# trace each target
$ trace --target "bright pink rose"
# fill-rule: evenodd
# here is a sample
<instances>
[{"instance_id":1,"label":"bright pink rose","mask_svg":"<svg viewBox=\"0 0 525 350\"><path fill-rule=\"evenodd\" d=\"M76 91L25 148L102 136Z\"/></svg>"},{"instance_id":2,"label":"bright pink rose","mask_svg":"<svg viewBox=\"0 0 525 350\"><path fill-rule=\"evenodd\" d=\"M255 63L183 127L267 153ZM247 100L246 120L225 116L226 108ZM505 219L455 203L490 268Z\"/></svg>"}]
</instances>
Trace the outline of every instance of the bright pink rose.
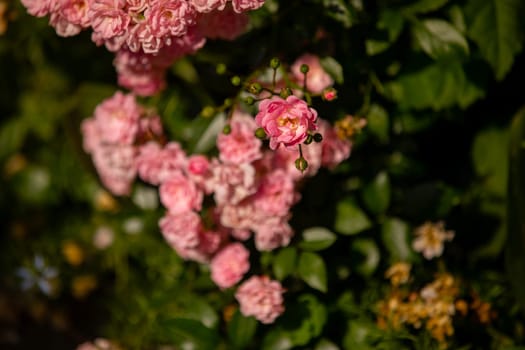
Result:
<instances>
[{"instance_id":1,"label":"bright pink rose","mask_svg":"<svg viewBox=\"0 0 525 350\"><path fill-rule=\"evenodd\" d=\"M304 74L300 71L300 67L304 64L308 65L309 69L307 75L307 90L315 94L321 94L325 88L332 86L334 82L330 75L324 70L320 63L319 57L311 54L304 54L295 61L291 68L292 73L298 84L302 86L304 83Z\"/></svg>"},{"instance_id":2,"label":"bright pink rose","mask_svg":"<svg viewBox=\"0 0 525 350\"><path fill-rule=\"evenodd\" d=\"M273 323L284 311L283 301L283 294L285 291L279 282L274 280L270 280L268 276L252 276L241 285L236 292L235 296L239 303L241 313L246 316L253 316L262 323L267 324Z\"/></svg>"},{"instance_id":3,"label":"bright pink rose","mask_svg":"<svg viewBox=\"0 0 525 350\"><path fill-rule=\"evenodd\" d=\"M313 131L317 129L316 122L317 116L317 112L308 106L306 102L292 95L285 100L279 97L274 97L262 101L259 105L259 111L255 119L257 124L264 129L266 133L270 138L270 147L273 151L282 144L286 147L294 146L305 141L309 131Z\"/></svg>"},{"instance_id":4,"label":"bright pink rose","mask_svg":"<svg viewBox=\"0 0 525 350\"><path fill-rule=\"evenodd\" d=\"M210 265L211 273L211 277L214 282L219 288L224 289L231 287L241 280L244 275L250 269L249 256L249 251L240 243L231 243L218 252L212 259Z\"/></svg>"},{"instance_id":5,"label":"bright pink rose","mask_svg":"<svg viewBox=\"0 0 525 350\"><path fill-rule=\"evenodd\" d=\"M226 5L227 1L228 0L189 0L189 1L197 11L201 13L205 13L210 12L214 10L220 10L222 11Z\"/></svg>"},{"instance_id":6,"label":"bright pink rose","mask_svg":"<svg viewBox=\"0 0 525 350\"><path fill-rule=\"evenodd\" d=\"M111 98L107 99L97 106L94 113L94 117L98 125L98 129L101 134L101 138L104 142L129 145L133 143L138 129L138 121L143 111L142 107L137 104L134 95L125 95L118 90Z\"/></svg>"},{"instance_id":7,"label":"bright pink rose","mask_svg":"<svg viewBox=\"0 0 525 350\"><path fill-rule=\"evenodd\" d=\"M281 247L287 246L290 242L294 234L292 229L287 222L288 218L276 217L268 217L255 231L255 245L258 251L269 251Z\"/></svg>"},{"instance_id":8,"label":"bright pink rose","mask_svg":"<svg viewBox=\"0 0 525 350\"><path fill-rule=\"evenodd\" d=\"M260 149L262 144L261 140L255 137L254 133L257 127L252 117L246 114L237 113L235 113L230 122L231 132L227 135L220 133L217 138L217 145L219 152L219 156L220 160L226 163L240 164L245 163L250 163L257 159L261 158L262 154Z\"/></svg>"},{"instance_id":9,"label":"bright pink rose","mask_svg":"<svg viewBox=\"0 0 525 350\"><path fill-rule=\"evenodd\" d=\"M220 219L220 223L225 227L241 231L235 233L241 236L240 237L236 236L237 239L244 240L249 238L250 234L249 230L257 226L255 215L255 210L251 201L245 201L240 204L234 205L230 204L223 207L221 213Z\"/></svg>"},{"instance_id":10,"label":"bright pink rose","mask_svg":"<svg viewBox=\"0 0 525 350\"><path fill-rule=\"evenodd\" d=\"M170 213L174 214L178 214L193 210L200 210L202 206L203 194L197 187L194 182L187 178L183 173L179 171L174 174L160 185L159 191L162 204L167 208Z\"/></svg>"},{"instance_id":11,"label":"bright pink rose","mask_svg":"<svg viewBox=\"0 0 525 350\"><path fill-rule=\"evenodd\" d=\"M214 11L201 15L198 20L198 27L203 36L212 39L234 40L245 31L249 21L249 16L245 13L236 13L231 6L227 6L223 11Z\"/></svg>"},{"instance_id":12,"label":"bright pink rose","mask_svg":"<svg viewBox=\"0 0 525 350\"><path fill-rule=\"evenodd\" d=\"M124 0L93 0L92 6L89 10L89 16L91 20L91 24L94 31L98 33L104 39L109 39L122 34L126 31L131 20L131 17L123 9L126 4Z\"/></svg>"},{"instance_id":13,"label":"bright pink rose","mask_svg":"<svg viewBox=\"0 0 525 350\"><path fill-rule=\"evenodd\" d=\"M232 0L232 4L235 11L239 13L243 12L257 9L263 6L265 1L266 0Z\"/></svg>"},{"instance_id":14,"label":"bright pink rose","mask_svg":"<svg viewBox=\"0 0 525 350\"><path fill-rule=\"evenodd\" d=\"M163 182L177 175L185 166L186 160L186 156L180 145L176 142L171 142L162 147L157 142L151 141L139 147L139 152L136 161L139 177L146 182L155 185L159 185Z\"/></svg>"}]
</instances>

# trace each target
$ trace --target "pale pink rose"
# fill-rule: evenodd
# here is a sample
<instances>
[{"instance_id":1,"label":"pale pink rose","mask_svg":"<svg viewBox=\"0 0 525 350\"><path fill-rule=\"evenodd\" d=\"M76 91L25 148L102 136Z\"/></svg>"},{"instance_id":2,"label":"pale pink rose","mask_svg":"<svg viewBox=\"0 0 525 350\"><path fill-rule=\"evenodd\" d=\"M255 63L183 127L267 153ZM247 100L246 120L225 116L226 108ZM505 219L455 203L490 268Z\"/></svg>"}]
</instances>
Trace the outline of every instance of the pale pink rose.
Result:
<instances>
[{"instance_id":1,"label":"pale pink rose","mask_svg":"<svg viewBox=\"0 0 525 350\"><path fill-rule=\"evenodd\" d=\"M66 20L83 28L89 27L91 23L90 18L88 15L89 9L91 5L92 0L63 0L61 10L62 15L66 18Z\"/></svg>"},{"instance_id":2,"label":"pale pink rose","mask_svg":"<svg viewBox=\"0 0 525 350\"><path fill-rule=\"evenodd\" d=\"M231 204L225 205L222 209L220 216L220 223L225 227L239 231L233 236L238 239L243 240L247 239L251 236L249 230L257 226L255 215L255 211L252 201L243 201L244 202L235 205Z\"/></svg>"},{"instance_id":3,"label":"pale pink rose","mask_svg":"<svg viewBox=\"0 0 525 350\"><path fill-rule=\"evenodd\" d=\"M22 3L26 8L29 14L33 16L39 17L43 17L49 14L54 8L58 6L58 2L55 0L21 0Z\"/></svg>"},{"instance_id":4,"label":"pale pink rose","mask_svg":"<svg viewBox=\"0 0 525 350\"><path fill-rule=\"evenodd\" d=\"M145 12L146 22L155 37L160 38L168 35L175 36L180 36L186 34L187 27L195 23L195 11L186 1L172 0L158 0L151 3L151 5Z\"/></svg>"},{"instance_id":5,"label":"pale pink rose","mask_svg":"<svg viewBox=\"0 0 525 350\"><path fill-rule=\"evenodd\" d=\"M85 342L77 346L76 350L119 350L120 348L109 340L102 338L98 338L91 342Z\"/></svg>"},{"instance_id":6,"label":"pale pink rose","mask_svg":"<svg viewBox=\"0 0 525 350\"><path fill-rule=\"evenodd\" d=\"M212 39L234 40L242 34L244 33L249 22L249 16L245 13L236 13L231 6L227 6L223 11L215 11L204 14L199 17L197 24L200 32L207 38Z\"/></svg>"},{"instance_id":7,"label":"pale pink rose","mask_svg":"<svg viewBox=\"0 0 525 350\"><path fill-rule=\"evenodd\" d=\"M159 190L161 203L167 208L170 213L174 214L178 214L193 210L198 210L202 209L203 193L197 188L196 184L179 171L174 174L168 179L161 183Z\"/></svg>"},{"instance_id":8,"label":"pale pink rose","mask_svg":"<svg viewBox=\"0 0 525 350\"><path fill-rule=\"evenodd\" d=\"M91 40L98 46L104 45L108 51L112 52L116 52L126 46L126 42L128 39L128 34L126 30L119 35L108 38L103 38L101 33L97 32L92 32L91 36Z\"/></svg>"},{"instance_id":9,"label":"pale pink rose","mask_svg":"<svg viewBox=\"0 0 525 350\"><path fill-rule=\"evenodd\" d=\"M77 35L83 29L80 25L73 23L69 21L63 16L61 12L53 12L51 14L49 24L54 27L57 34L62 37L68 37Z\"/></svg>"},{"instance_id":10,"label":"pale pink rose","mask_svg":"<svg viewBox=\"0 0 525 350\"><path fill-rule=\"evenodd\" d=\"M292 75L301 87L304 83L304 74L300 70L301 65L306 64L309 68L307 75L307 90L315 94L319 94L323 92L323 90L333 85L334 82L330 75L324 70L320 63L319 57L315 55L307 53L298 58L291 67Z\"/></svg>"},{"instance_id":11,"label":"pale pink rose","mask_svg":"<svg viewBox=\"0 0 525 350\"><path fill-rule=\"evenodd\" d=\"M231 243L222 249L212 258L210 266L211 272L211 278L216 285L221 289L225 289L233 286L242 279L244 275L250 269L249 256L249 251L240 243Z\"/></svg>"},{"instance_id":12,"label":"pale pink rose","mask_svg":"<svg viewBox=\"0 0 525 350\"><path fill-rule=\"evenodd\" d=\"M208 193L214 192L214 198L217 205L221 206L227 203L236 204L256 191L255 170L251 164L244 163L239 165L221 163L214 159L211 164L211 177L206 182L205 186Z\"/></svg>"},{"instance_id":13,"label":"pale pink rose","mask_svg":"<svg viewBox=\"0 0 525 350\"><path fill-rule=\"evenodd\" d=\"M180 214L174 214L168 213L159 220L159 226L162 234L170 246L177 250L195 249L200 244L200 234L202 223L198 214L192 211L188 211Z\"/></svg>"},{"instance_id":14,"label":"pale pink rose","mask_svg":"<svg viewBox=\"0 0 525 350\"><path fill-rule=\"evenodd\" d=\"M125 95L118 90L111 98L107 99L97 106L94 113L94 117L98 125L98 129L101 134L101 138L104 142L128 145L133 143L139 126L138 121L144 110L137 104L134 95Z\"/></svg>"},{"instance_id":15,"label":"pale pink rose","mask_svg":"<svg viewBox=\"0 0 525 350\"><path fill-rule=\"evenodd\" d=\"M263 6L265 1L266 0L232 0L232 4L235 11L239 13L243 12L257 9Z\"/></svg>"},{"instance_id":16,"label":"pale pink rose","mask_svg":"<svg viewBox=\"0 0 525 350\"><path fill-rule=\"evenodd\" d=\"M82 121L81 126L81 131L83 139L83 148L85 152L89 153L93 153L97 149L100 142L100 135L98 131L97 124L94 118L87 118Z\"/></svg>"},{"instance_id":17,"label":"pale pink rose","mask_svg":"<svg viewBox=\"0 0 525 350\"><path fill-rule=\"evenodd\" d=\"M257 125L263 128L270 139L270 147L273 151L282 144L286 147L294 146L305 141L309 131L313 131L317 129L316 122L317 116L317 112L308 106L306 102L292 95L285 100L279 97L274 97L262 101L259 105L259 112L255 118Z\"/></svg>"},{"instance_id":18,"label":"pale pink rose","mask_svg":"<svg viewBox=\"0 0 525 350\"><path fill-rule=\"evenodd\" d=\"M143 96L150 96L162 90L165 86L165 68L157 67L153 65L151 55L147 55L143 53L134 53L127 50L119 50L116 55L113 64L115 66L118 76L118 84L133 91L135 94Z\"/></svg>"},{"instance_id":19,"label":"pale pink rose","mask_svg":"<svg viewBox=\"0 0 525 350\"><path fill-rule=\"evenodd\" d=\"M269 217L264 222L259 225L255 231L255 245L258 251L270 251L277 248L287 246L290 242L294 234L293 229L288 225L287 218L277 217Z\"/></svg>"},{"instance_id":20,"label":"pale pink rose","mask_svg":"<svg viewBox=\"0 0 525 350\"><path fill-rule=\"evenodd\" d=\"M270 173L266 174L263 178L255 195L255 202L254 204L257 210L262 210L267 216L286 216L290 210L291 206L295 203L297 198L293 179L282 169L278 169Z\"/></svg>"},{"instance_id":21,"label":"pale pink rose","mask_svg":"<svg viewBox=\"0 0 525 350\"><path fill-rule=\"evenodd\" d=\"M264 324L269 324L274 322L276 318L280 316L284 312L283 295L285 291L279 282L274 280L270 280L268 276L253 276L241 284L234 296L239 303L241 313L246 316L252 316Z\"/></svg>"},{"instance_id":22,"label":"pale pink rose","mask_svg":"<svg viewBox=\"0 0 525 350\"><path fill-rule=\"evenodd\" d=\"M222 162L235 164L250 163L262 157L261 148L262 142L254 134L257 127L252 117L246 114L236 112L230 120L231 132L227 135L220 133L217 138L217 147L219 151L219 157Z\"/></svg>"},{"instance_id":23,"label":"pale pink rose","mask_svg":"<svg viewBox=\"0 0 525 350\"><path fill-rule=\"evenodd\" d=\"M99 145L92 154L94 164L102 182L110 192L116 195L128 195L131 190L131 186L135 178L136 174L135 158L136 152L134 147L122 145Z\"/></svg>"},{"instance_id":24,"label":"pale pink rose","mask_svg":"<svg viewBox=\"0 0 525 350\"><path fill-rule=\"evenodd\" d=\"M351 148L352 144L349 140L345 139L340 139L337 134L334 128L326 121L322 120L319 125L321 134L323 135L322 148L322 165L328 168L332 169L345 160L350 156Z\"/></svg>"},{"instance_id":25,"label":"pale pink rose","mask_svg":"<svg viewBox=\"0 0 525 350\"><path fill-rule=\"evenodd\" d=\"M139 14L143 12L149 4L150 0L126 0L126 8L128 12Z\"/></svg>"},{"instance_id":26,"label":"pale pink rose","mask_svg":"<svg viewBox=\"0 0 525 350\"><path fill-rule=\"evenodd\" d=\"M164 41L162 37L155 36L150 25L144 21L138 23L131 27L130 27L126 41L127 46L131 52L138 52L141 50L147 54L157 54L161 50L164 45Z\"/></svg>"},{"instance_id":27,"label":"pale pink rose","mask_svg":"<svg viewBox=\"0 0 525 350\"><path fill-rule=\"evenodd\" d=\"M136 161L139 177L144 181L153 185L159 185L165 181L175 176L184 169L186 162L186 156L180 145L176 142L171 142L162 147L154 140L140 146Z\"/></svg>"},{"instance_id":28,"label":"pale pink rose","mask_svg":"<svg viewBox=\"0 0 525 350\"><path fill-rule=\"evenodd\" d=\"M89 10L89 16L91 20L91 25L94 31L98 33L103 39L108 39L123 34L126 30L132 18L123 9L126 3L124 0L93 0L92 4Z\"/></svg>"},{"instance_id":29,"label":"pale pink rose","mask_svg":"<svg viewBox=\"0 0 525 350\"><path fill-rule=\"evenodd\" d=\"M228 0L189 0L190 3L197 11L201 13L205 13L210 12L214 10L223 10L226 5L227 1Z\"/></svg>"}]
</instances>

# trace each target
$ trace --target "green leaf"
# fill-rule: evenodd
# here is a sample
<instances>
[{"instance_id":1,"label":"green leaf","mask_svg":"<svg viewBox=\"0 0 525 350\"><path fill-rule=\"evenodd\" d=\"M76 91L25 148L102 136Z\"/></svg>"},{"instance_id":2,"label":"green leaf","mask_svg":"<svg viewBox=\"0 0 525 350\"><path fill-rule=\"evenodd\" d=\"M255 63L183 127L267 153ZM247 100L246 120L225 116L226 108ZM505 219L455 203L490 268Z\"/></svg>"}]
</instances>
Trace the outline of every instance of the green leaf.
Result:
<instances>
[{"instance_id":1,"label":"green leaf","mask_svg":"<svg viewBox=\"0 0 525 350\"><path fill-rule=\"evenodd\" d=\"M434 11L439 9L445 5L449 0L419 0L410 5L403 8L402 10L403 14L407 15L421 13L426 13Z\"/></svg>"},{"instance_id":2,"label":"green leaf","mask_svg":"<svg viewBox=\"0 0 525 350\"><path fill-rule=\"evenodd\" d=\"M299 242L299 247L302 249L312 251L316 251L325 249L331 246L336 240L337 236L329 230L325 228L321 227L313 227L307 229L303 231L302 236L302 241Z\"/></svg>"},{"instance_id":3,"label":"green leaf","mask_svg":"<svg viewBox=\"0 0 525 350\"><path fill-rule=\"evenodd\" d=\"M272 266L274 275L278 280L282 280L288 276L295 271L297 259L297 251L295 247L287 247L280 250L275 257L274 261Z\"/></svg>"},{"instance_id":4,"label":"green leaf","mask_svg":"<svg viewBox=\"0 0 525 350\"><path fill-rule=\"evenodd\" d=\"M463 66L458 62L437 62L427 66L420 70L401 74L397 80L389 82L384 85L384 94L389 98L397 102L401 109L415 109L419 110L427 108L431 108L435 110L439 110L451 107L457 105L464 108L479 98L485 93L478 83L470 81L466 74Z\"/></svg>"},{"instance_id":5,"label":"green leaf","mask_svg":"<svg viewBox=\"0 0 525 350\"><path fill-rule=\"evenodd\" d=\"M347 331L343 339L343 347L346 349L373 350L375 347L371 345L374 339L379 338L379 331L375 325L368 320L360 319L356 319L349 322Z\"/></svg>"},{"instance_id":6,"label":"green leaf","mask_svg":"<svg viewBox=\"0 0 525 350\"><path fill-rule=\"evenodd\" d=\"M465 17L467 24L467 34L478 46L483 57L489 62L493 69L498 80L502 80L512 66L515 55L519 53L523 47L524 35L522 23L524 11L523 12L524 2L521 0L469 0L465 8Z\"/></svg>"},{"instance_id":7,"label":"green leaf","mask_svg":"<svg viewBox=\"0 0 525 350\"><path fill-rule=\"evenodd\" d=\"M263 341L262 349L267 350L281 349L284 350L289 349L295 346L304 346L314 338L320 335L326 322L327 318L326 308L315 296L308 294L302 294L295 300L287 304L287 310L278 323L266 336Z\"/></svg>"},{"instance_id":8,"label":"green leaf","mask_svg":"<svg viewBox=\"0 0 525 350\"><path fill-rule=\"evenodd\" d=\"M163 320L159 322L159 329L162 335L167 336L169 340L179 345L183 343L187 346L191 346L192 349L201 350L211 350L216 349L219 339L217 332L206 327L198 321L190 319L178 318L172 318L174 319Z\"/></svg>"},{"instance_id":9,"label":"green leaf","mask_svg":"<svg viewBox=\"0 0 525 350\"><path fill-rule=\"evenodd\" d=\"M506 130L492 128L484 130L477 134L473 144L472 155L473 164L477 174L482 180L485 189L491 193L503 197L506 192L508 168L508 135Z\"/></svg>"},{"instance_id":10,"label":"green leaf","mask_svg":"<svg viewBox=\"0 0 525 350\"><path fill-rule=\"evenodd\" d=\"M340 63L338 62L332 57L327 56L320 59L320 63L323 68L334 80L337 84L343 84L344 82L344 76L343 69Z\"/></svg>"},{"instance_id":11,"label":"green leaf","mask_svg":"<svg viewBox=\"0 0 525 350\"><path fill-rule=\"evenodd\" d=\"M374 240L366 238L368 239L358 239L352 243L352 249L353 255L356 255L358 257L355 269L360 274L365 276L369 276L373 274L377 267L379 263L380 259L380 253L378 248Z\"/></svg>"},{"instance_id":12,"label":"green leaf","mask_svg":"<svg viewBox=\"0 0 525 350\"><path fill-rule=\"evenodd\" d=\"M367 131L374 135L381 143L388 143L389 139L389 128L390 128L388 115L386 110L382 107L376 104L372 104L369 109L367 116Z\"/></svg>"},{"instance_id":13,"label":"green leaf","mask_svg":"<svg viewBox=\"0 0 525 350\"><path fill-rule=\"evenodd\" d=\"M361 232L371 227L371 223L366 215L354 202L349 200L345 200L338 203L336 208L335 229L339 233L347 235L353 235Z\"/></svg>"},{"instance_id":14,"label":"green leaf","mask_svg":"<svg viewBox=\"0 0 525 350\"><path fill-rule=\"evenodd\" d=\"M380 214L384 212L388 207L390 202L390 183L388 175L386 172L380 172L372 181L364 187L362 193L364 202L368 209L376 214Z\"/></svg>"},{"instance_id":15,"label":"green leaf","mask_svg":"<svg viewBox=\"0 0 525 350\"><path fill-rule=\"evenodd\" d=\"M298 269L299 276L302 280L306 282L309 286L322 292L327 292L327 286L326 267L323 259L318 254L310 252L302 252L299 258Z\"/></svg>"},{"instance_id":16,"label":"green leaf","mask_svg":"<svg viewBox=\"0 0 525 350\"><path fill-rule=\"evenodd\" d=\"M522 253L525 251L525 149L525 108L522 108L516 115L513 120L511 125L510 144L510 166L509 175L507 219L508 223L508 236L506 244L506 253L505 255L507 272L515 294L521 306L523 312L525 312L525 254Z\"/></svg>"},{"instance_id":17,"label":"green leaf","mask_svg":"<svg viewBox=\"0 0 525 350\"><path fill-rule=\"evenodd\" d=\"M382 52L389 48L397 39L401 33L403 29L405 21L401 14L397 11L386 9L380 13L376 26L378 32L372 32L368 39L365 42L366 51L369 56L373 56Z\"/></svg>"},{"instance_id":18,"label":"green leaf","mask_svg":"<svg viewBox=\"0 0 525 350\"><path fill-rule=\"evenodd\" d=\"M467 41L463 36L456 28L446 21L439 19L427 19L420 22L415 20L413 23L412 30L418 46L427 54L434 59L439 59L454 56L462 57L469 55L469 49Z\"/></svg>"},{"instance_id":19,"label":"green leaf","mask_svg":"<svg viewBox=\"0 0 525 350\"><path fill-rule=\"evenodd\" d=\"M215 116L215 117L203 133L201 130L194 130L194 134L192 138L197 139L197 133L202 136L198 137L198 141L194 148L193 153L204 153L208 151L213 148L216 142L217 135L222 131L226 122L226 116L222 113Z\"/></svg>"},{"instance_id":20,"label":"green leaf","mask_svg":"<svg viewBox=\"0 0 525 350\"><path fill-rule=\"evenodd\" d=\"M413 254L410 244L410 228L407 223L397 218L389 218L382 224L381 237L383 242L390 254L392 262L401 261L410 261Z\"/></svg>"},{"instance_id":21,"label":"green leaf","mask_svg":"<svg viewBox=\"0 0 525 350\"><path fill-rule=\"evenodd\" d=\"M253 340L254 335L257 328L258 323L256 319L252 317L246 317L242 315L238 309L237 309L228 325L228 336L231 345L235 348L244 348L251 344Z\"/></svg>"},{"instance_id":22,"label":"green leaf","mask_svg":"<svg viewBox=\"0 0 525 350\"><path fill-rule=\"evenodd\" d=\"M356 14L354 8L346 4L346 1L340 0L323 0L323 4L325 8L325 15L332 18L343 25L346 28L350 28L354 23L356 19Z\"/></svg>"}]
</instances>

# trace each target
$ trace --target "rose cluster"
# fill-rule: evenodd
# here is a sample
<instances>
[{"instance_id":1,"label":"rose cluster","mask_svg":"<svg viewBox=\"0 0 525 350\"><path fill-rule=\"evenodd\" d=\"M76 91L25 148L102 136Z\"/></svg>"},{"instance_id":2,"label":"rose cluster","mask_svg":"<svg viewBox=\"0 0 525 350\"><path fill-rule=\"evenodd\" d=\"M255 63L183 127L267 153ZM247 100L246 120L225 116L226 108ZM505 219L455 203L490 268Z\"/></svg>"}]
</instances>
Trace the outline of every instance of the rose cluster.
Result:
<instances>
[{"instance_id":1,"label":"rose cluster","mask_svg":"<svg viewBox=\"0 0 525 350\"><path fill-rule=\"evenodd\" d=\"M338 138L334 129L329 123L319 118L314 110L302 104L302 100L290 97L284 101L268 100L265 107L262 102L257 119L276 121L281 132L274 142L274 150L266 148L261 140L255 136L257 125L252 116L235 109L229 120L229 132L219 134L217 138L218 156L187 155L178 142L166 142L158 115L137 104L133 95L119 92L103 102L95 109L94 115L83 122L84 148L91 155L102 182L113 194L128 195L137 176L144 182L159 188L159 198L167 212L159 221L160 229L168 244L184 259L209 264L212 279L220 289L230 288L241 282L250 269L250 253L243 243L252 239L258 251L269 251L289 244L294 234L289 224L291 207L301 198L297 188L305 177L314 175L321 166L333 167L350 155L351 142ZM239 287L237 298L245 315L253 315L262 322L271 323L282 311L282 289L279 283L262 276L254 276ZM324 142L304 144L301 151L310 163L306 172L298 172L293 161L300 155L297 148L277 146L284 140L299 141L304 137L299 134L312 128L324 136ZM294 124L303 125L302 117L307 119L304 130ZM292 132L283 128L296 129L297 135L288 137ZM301 106L281 106L281 103Z\"/></svg>"},{"instance_id":2,"label":"rose cluster","mask_svg":"<svg viewBox=\"0 0 525 350\"><path fill-rule=\"evenodd\" d=\"M246 12L261 7L265 0L45 0L21 0L31 15L41 17L49 15L51 24L60 36L72 36L89 27L92 31L92 40L98 45L105 45L108 50L116 53L114 64L118 74L118 81L121 86L131 89L134 93L145 96L154 94L165 86L164 75L167 68L177 59L184 55L193 53L204 45L206 38L233 40L245 30L248 20Z\"/></svg>"}]
</instances>

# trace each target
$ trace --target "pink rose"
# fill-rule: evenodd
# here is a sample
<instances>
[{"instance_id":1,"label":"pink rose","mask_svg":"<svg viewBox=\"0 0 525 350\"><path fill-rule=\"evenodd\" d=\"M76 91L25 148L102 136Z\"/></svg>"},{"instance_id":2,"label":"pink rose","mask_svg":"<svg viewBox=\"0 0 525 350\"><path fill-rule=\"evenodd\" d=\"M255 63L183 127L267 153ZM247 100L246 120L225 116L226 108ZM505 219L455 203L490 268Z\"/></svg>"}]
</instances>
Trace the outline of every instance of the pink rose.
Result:
<instances>
[{"instance_id":1,"label":"pink rose","mask_svg":"<svg viewBox=\"0 0 525 350\"><path fill-rule=\"evenodd\" d=\"M203 36L212 39L234 40L244 32L250 19L246 13L236 13L231 6L227 6L224 10L211 12L201 15L198 20L198 27Z\"/></svg>"},{"instance_id":2,"label":"pink rose","mask_svg":"<svg viewBox=\"0 0 525 350\"><path fill-rule=\"evenodd\" d=\"M198 12L205 13L210 12L214 10L220 10L222 11L226 5L227 1L228 0L189 0L189 1Z\"/></svg>"},{"instance_id":3,"label":"pink rose","mask_svg":"<svg viewBox=\"0 0 525 350\"><path fill-rule=\"evenodd\" d=\"M300 71L300 67L304 64L308 65L309 69L307 73L307 90L315 94L321 94L325 88L332 86L334 82L330 75L324 70L320 63L319 57L311 54L304 54L295 61L291 68L292 73L298 84L302 86L304 83L304 74Z\"/></svg>"},{"instance_id":4,"label":"pink rose","mask_svg":"<svg viewBox=\"0 0 525 350\"><path fill-rule=\"evenodd\" d=\"M322 148L322 165L326 167L331 169L335 167L350 156L351 149L352 143L348 140L339 138L335 129L326 121L320 120L319 126L321 132L323 136L323 141L321 142Z\"/></svg>"},{"instance_id":5,"label":"pink rose","mask_svg":"<svg viewBox=\"0 0 525 350\"><path fill-rule=\"evenodd\" d=\"M185 1L163 0L158 0L151 3L151 7L145 11L145 15L147 23L151 30L151 32L155 37L160 38L168 35L173 36L180 36L186 34L187 26L195 24L195 10Z\"/></svg>"},{"instance_id":6,"label":"pink rose","mask_svg":"<svg viewBox=\"0 0 525 350\"><path fill-rule=\"evenodd\" d=\"M52 11L58 6L58 2L51 0L21 0L22 3L26 8L29 14L38 17L43 17L47 15Z\"/></svg>"},{"instance_id":7,"label":"pink rose","mask_svg":"<svg viewBox=\"0 0 525 350\"><path fill-rule=\"evenodd\" d=\"M245 163L250 163L257 159L261 158L262 154L260 148L262 144L260 140L255 137L254 133L257 127L252 117L246 114L235 113L230 122L231 128L231 132L227 135L220 133L217 138L217 145L219 152L219 156L220 160L226 163L240 164Z\"/></svg>"},{"instance_id":8,"label":"pink rose","mask_svg":"<svg viewBox=\"0 0 525 350\"><path fill-rule=\"evenodd\" d=\"M161 184L159 190L161 203L168 209L168 211L173 214L178 214L193 210L200 210L202 206L203 194L197 187L194 182L187 178L181 171L175 173Z\"/></svg>"},{"instance_id":9,"label":"pink rose","mask_svg":"<svg viewBox=\"0 0 525 350\"><path fill-rule=\"evenodd\" d=\"M228 245L221 250L212 258L210 266L211 272L211 277L214 282L219 288L224 289L231 287L241 280L244 275L250 268L249 257L249 251L240 243L233 243Z\"/></svg>"},{"instance_id":10,"label":"pink rose","mask_svg":"<svg viewBox=\"0 0 525 350\"><path fill-rule=\"evenodd\" d=\"M279 282L274 280L270 280L268 276L253 276L244 282L238 289L235 296L239 303L241 313L246 316L253 316L262 323L267 324L273 323L284 311L283 300L283 294L285 291Z\"/></svg>"},{"instance_id":11,"label":"pink rose","mask_svg":"<svg viewBox=\"0 0 525 350\"><path fill-rule=\"evenodd\" d=\"M126 30L131 20L131 18L123 9L125 5L125 0L94 0L88 14L91 20L91 24L94 31L100 34L103 39L108 39L123 34Z\"/></svg>"},{"instance_id":12,"label":"pink rose","mask_svg":"<svg viewBox=\"0 0 525 350\"><path fill-rule=\"evenodd\" d=\"M317 112L308 106L306 102L292 95L285 100L279 97L274 97L262 101L259 105L259 111L255 119L257 124L264 129L266 133L270 138L270 147L273 151L282 144L286 147L290 147L301 143L306 140L309 131L313 131L317 129L316 122L317 116Z\"/></svg>"},{"instance_id":13,"label":"pink rose","mask_svg":"<svg viewBox=\"0 0 525 350\"><path fill-rule=\"evenodd\" d=\"M151 141L139 147L139 153L136 160L139 177L146 182L154 185L158 185L167 180L177 175L185 166L186 160L186 156L180 145L176 142L171 142L162 148L157 142Z\"/></svg>"},{"instance_id":14,"label":"pink rose","mask_svg":"<svg viewBox=\"0 0 525 350\"><path fill-rule=\"evenodd\" d=\"M94 115L101 137L104 142L118 144L131 145L134 141L139 126L138 121L143 111L141 107L137 104L134 95L125 95L118 90L111 98L107 99L97 106L95 110Z\"/></svg>"},{"instance_id":15,"label":"pink rose","mask_svg":"<svg viewBox=\"0 0 525 350\"><path fill-rule=\"evenodd\" d=\"M291 207L295 202L296 197L294 183L292 178L282 169L278 169L270 173L266 174L262 180L255 197L255 206L260 210L264 211L267 216L283 216L287 215Z\"/></svg>"},{"instance_id":16,"label":"pink rose","mask_svg":"<svg viewBox=\"0 0 525 350\"><path fill-rule=\"evenodd\" d=\"M191 249L197 247L199 243L199 233L201 229L201 220L198 214L190 211L180 214L174 214L168 213L158 221L161 232L168 243L176 250Z\"/></svg>"},{"instance_id":17,"label":"pink rose","mask_svg":"<svg viewBox=\"0 0 525 350\"><path fill-rule=\"evenodd\" d=\"M239 13L260 8L264 5L265 0L232 0L232 4L235 11Z\"/></svg>"},{"instance_id":18,"label":"pink rose","mask_svg":"<svg viewBox=\"0 0 525 350\"><path fill-rule=\"evenodd\" d=\"M92 154L94 164L103 184L115 195L128 195L131 190L131 185L135 178L136 174L135 158L136 152L133 146L117 145L101 145L99 144Z\"/></svg>"},{"instance_id":19,"label":"pink rose","mask_svg":"<svg viewBox=\"0 0 525 350\"><path fill-rule=\"evenodd\" d=\"M258 251L270 251L279 247L283 247L289 244L294 233L287 221L289 219L285 217L269 217L264 222L259 225L255 231L255 245Z\"/></svg>"}]
</instances>

